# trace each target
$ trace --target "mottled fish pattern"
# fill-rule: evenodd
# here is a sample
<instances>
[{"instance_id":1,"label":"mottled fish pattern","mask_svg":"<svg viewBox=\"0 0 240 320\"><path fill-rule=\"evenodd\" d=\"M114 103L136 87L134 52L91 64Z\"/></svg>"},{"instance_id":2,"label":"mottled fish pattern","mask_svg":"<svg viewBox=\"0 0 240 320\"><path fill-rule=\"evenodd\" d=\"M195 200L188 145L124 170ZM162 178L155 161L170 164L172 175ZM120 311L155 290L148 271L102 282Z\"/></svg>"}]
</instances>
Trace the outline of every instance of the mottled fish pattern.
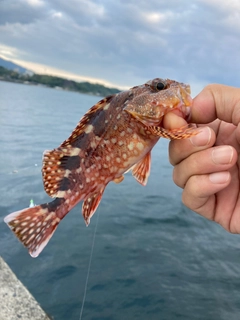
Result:
<instances>
[{"instance_id":1,"label":"mottled fish pattern","mask_svg":"<svg viewBox=\"0 0 240 320\"><path fill-rule=\"evenodd\" d=\"M4 220L27 249L32 257L37 257L52 236L59 223L65 216L79 201L83 200L82 211L85 222L88 225L101 200L105 188L110 181L120 183L124 178L123 174L130 170L137 181L142 185L146 185L150 171L151 157L151 150L160 138L181 139L188 138L196 133L191 125L179 129L167 130L162 127L162 119L165 114L175 109L179 109L185 118L189 113L189 107L192 103L189 86L172 80L156 78L142 85L134 87L126 91L104 98L91 108L82 118L68 139L63 142L59 147L51 151L44 151L42 172L44 187L47 194L55 199L51 202L28 208L9 214Z\"/></svg>"}]
</instances>

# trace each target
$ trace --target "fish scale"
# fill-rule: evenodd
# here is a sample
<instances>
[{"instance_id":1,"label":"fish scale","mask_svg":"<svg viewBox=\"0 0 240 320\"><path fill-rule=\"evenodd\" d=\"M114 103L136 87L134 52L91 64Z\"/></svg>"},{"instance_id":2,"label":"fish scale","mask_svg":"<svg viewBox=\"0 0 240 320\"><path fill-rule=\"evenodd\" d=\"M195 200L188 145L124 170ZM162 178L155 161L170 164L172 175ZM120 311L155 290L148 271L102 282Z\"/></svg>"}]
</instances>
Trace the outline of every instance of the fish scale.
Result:
<instances>
[{"instance_id":1,"label":"fish scale","mask_svg":"<svg viewBox=\"0 0 240 320\"><path fill-rule=\"evenodd\" d=\"M118 183L123 181L125 173L131 170L134 177L141 185L146 185L150 173L151 159L151 150L161 137L172 139L184 139L196 134L194 127L190 124L182 128L168 130L162 127L163 115L176 109L181 111L183 117L187 118L192 101L189 86L172 80L156 78L140 86L136 86L126 91L102 99L84 115L70 136L56 149L44 152L43 159L42 173L44 188L47 194L55 199L51 202L28 208L9 214L4 220L27 249L32 257L37 257L49 241L60 222L73 207L83 200L82 211L86 225L88 225L100 202L107 184L111 181Z\"/></svg>"}]
</instances>

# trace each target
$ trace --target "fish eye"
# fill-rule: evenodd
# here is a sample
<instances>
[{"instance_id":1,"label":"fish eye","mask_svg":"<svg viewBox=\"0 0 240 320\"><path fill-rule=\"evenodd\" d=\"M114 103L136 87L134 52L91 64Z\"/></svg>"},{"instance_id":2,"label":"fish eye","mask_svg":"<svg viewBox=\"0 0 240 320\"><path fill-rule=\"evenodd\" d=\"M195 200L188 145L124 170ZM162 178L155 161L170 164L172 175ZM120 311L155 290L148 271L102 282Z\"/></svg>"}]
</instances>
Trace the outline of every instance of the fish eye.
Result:
<instances>
[{"instance_id":1,"label":"fish eye","mask_svg":"<svg viewBox=\"0 0 240 320\"><path fill-rule=\"evenodd\" d=\"M162 90L166 88L166 84L162 82L158 82L156 85L157 90L161 91Z\"/></svg>"}]
</instances>

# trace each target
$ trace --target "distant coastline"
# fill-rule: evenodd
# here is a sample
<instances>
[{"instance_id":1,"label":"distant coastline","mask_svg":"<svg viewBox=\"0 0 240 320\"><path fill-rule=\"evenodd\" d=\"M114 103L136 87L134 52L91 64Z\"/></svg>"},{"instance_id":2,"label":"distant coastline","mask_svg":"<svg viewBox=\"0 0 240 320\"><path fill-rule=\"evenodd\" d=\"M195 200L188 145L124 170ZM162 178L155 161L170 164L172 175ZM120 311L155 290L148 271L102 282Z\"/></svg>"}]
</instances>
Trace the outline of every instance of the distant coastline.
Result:
<instances>
[{"instance_id":1,"label":"distant coastline","mask_svg":"<svg viewBox=\"0 0 240 320\"><path fill-rule=\"evenodd\" d=\"M95 84L88 82L78 82L71 80L65 79L60 77L45 75L36 74L25 72L27 73L20 73L16 71L8 69L4 67L0 66L0 81L4 81L11 82L20 83L28 85L39 85L52 88L65 90L77 92L87 94L101 96L106 96L118 93L120 90L116 88L110 88L103 85L97 83Z\"/></svg>"}]
</instances>

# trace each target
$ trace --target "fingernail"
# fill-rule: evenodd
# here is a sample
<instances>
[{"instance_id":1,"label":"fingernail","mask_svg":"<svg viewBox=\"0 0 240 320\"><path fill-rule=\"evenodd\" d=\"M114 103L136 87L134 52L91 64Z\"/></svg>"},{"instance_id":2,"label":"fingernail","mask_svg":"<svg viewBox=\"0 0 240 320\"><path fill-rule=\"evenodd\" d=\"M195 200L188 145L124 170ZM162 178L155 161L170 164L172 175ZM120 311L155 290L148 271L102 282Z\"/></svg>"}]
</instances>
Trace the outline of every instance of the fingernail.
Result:
<instances>
[{"instance_id":1,"label":"fingernail","mask_svg":"<svg viewBox=\"0 0 240 320\"><path fill-rule=\"evenodd\" d=\"M231 163L233 156L233 148L229 146L220 146L222 147L217 147L213 149L212 154L212 159L215 164L227 164Z\"/></svg>"},{"instance_id":2,"label":"fingernail","mask_svg":"<svg viewBox=\"0 0 240 320\"><path fill-rule=\"evenodd\" d=\"M190 139L191 143L195 146L205 146L209 144L211 137L211 131L209 127L203 127L199 129L198 128L199 132L197 135L191 137Z\"/></svg>"},{"instance_id":3,"label":"fingernail","mask_svg":"<svg viewBox=\"0 0 240 320\"><path fill-rule=\"evenodd\" d=\"M217 184L221 184L225 183L229 180L230 176L230 173L228 172L217 172L219 173L215 173L209 174L209 179L212 183Z\"/></svg>"}]
</instances>

